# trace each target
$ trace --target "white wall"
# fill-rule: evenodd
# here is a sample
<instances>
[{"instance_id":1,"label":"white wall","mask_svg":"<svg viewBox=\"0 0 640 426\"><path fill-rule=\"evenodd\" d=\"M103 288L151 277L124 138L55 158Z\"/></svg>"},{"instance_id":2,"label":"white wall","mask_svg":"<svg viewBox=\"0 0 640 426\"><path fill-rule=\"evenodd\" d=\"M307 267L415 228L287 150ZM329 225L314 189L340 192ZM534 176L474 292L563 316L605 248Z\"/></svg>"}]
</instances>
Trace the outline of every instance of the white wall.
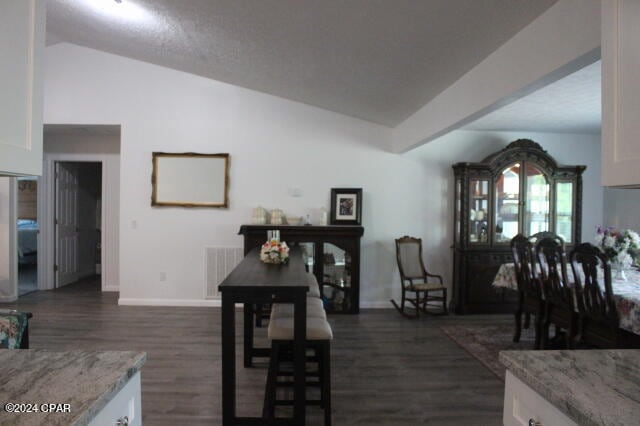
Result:
<instances>
[{"instance_id":1,"label":"white wall","mask_svg":"<svg viewBox=\"0 0 640 426\"><path fill-rule=\"evenodd\" d=\"M393 136L393 148L395 152L405 152L442 135L567 75L599 59L600 35L600 0L560 0L554 5L439 95L394 129Z\"/></svg>"},{"instance_id":2,"label":"white wall","mask_svg":"<svg viewBox=\"0 0 640 426\"><path fill-rule=\"evenodd\" d=\"M625 189L605 188L604 193L604 203L605 207L603 225L606 226L613 226L619 228L627 228L640 231L640 216L639 212L640 206L640 189Z\"/></svg>"},{"instance_id":3,"label":"white wall","mask_svg":"<svg viewBox=\"0 0 640 426\"><path fill-rule=\"evenodd\" d=\"M364 188L363 221L365 233L362 245L362 298L364 307L369 302L380 302L387 307L392 282L397 281L392 239L405 234L425 236L430 225L423 220L433 194L419 190L429 174L420 160L388 153L391 132L388 128L287 100L172 70L68 44L47 47L45 123L121 124L120 300L127 303L204 304L204 246L242 246L242 240L237 234L240 225L249 221L253 207L281 208L287 213L303 215L309 212L316 221L319 207L329 207L330 188L348 186ZM151 151L230 152L230 209L213 209L155 208L150 207ZM293 198L288 195L288 187L300 187L303 197ZM160 272L167 272L167 281L160 282Z\"/></svg>"},{"instance_id":4,"label":"white wall","mask_svg":"<svg viewBox=\"0 0 640 426\"><path fill-rule=\"evenodd\" d=\"M420 219L428 224L429 228L425 243L425 261L428 268L439 274L443 274L450 283L452 278L452 253L450 248L453 242L453 210L454 184L452 164L459 162L476 162L501 149L513 141L522 138L527 138L539 143L560 164L588 166L583 175L583 214L582 237L584 241L590 241L596 226L602 224L603 210L603 189L600 184L600 135L559 134L526 132L494 132L457 130L403 155L423 161L428 171L429 177L419 189L421 193L429 194L429 205Z\"/></svg>"},{"instance_id":5,"label":"white wall","mask_svg":"<svg viewBox=\"0 0 640 426\"><path fill-rule=\"evenodd\" d=\"M70 161L102 161L103 173L103 180L102 205L104 210L102 236L102 247L104 262L102 266L102 289L108 291L119 291L120 249L120 135L115 135L90 133L84 134L44 133L45 180L50 174L53 160ZM48 211L48 207L53 205L52 191L54 187L49 183L43 182L42 189L43 194L40 203L44 212ZM40 271L53 271L53 250L47 250L46 255L39 257ZM53 240L53 225L48 226L41 224L41 237L45 245L52 248ZM42 288L53 288L53 273L41 274L43 282ZM72 120L63 123L76 123Z\"/></svg>"},{"instance_id":6,"label":"white wall","mask_svg":"<svg viewBox=\"0 0 640 426\"><path fill-rule=\"evenodd\" d=\"M391 129L309 106L184 73L64 43L47 48L45 123L121 124L120 291L121 303L170 304L210 304L204 300L204 246L242 246L237 228L250 219L252 207L280 208L293 215L311 214L316 221L319 207L328 207L330 187L350 186L364 188L361 298L363 306L389 306L388 299L399 294L393 239L406 234L424 238L428 268L450 280L451 268L453 181L452 164L459 161L478 161L517 138L530 137L543 145L560 163L586 164L583 232L602 222L602 189L599 184L599 136L589 135L567 135L457 131L404 155L389 154ZM229 210L168 208L150 208L151 151L229 152L231 156ZM287 195L290 186L302 189L302 198ZM160 282L160 272L167 273L167 281Z\"/></svg>"}]
</instances>

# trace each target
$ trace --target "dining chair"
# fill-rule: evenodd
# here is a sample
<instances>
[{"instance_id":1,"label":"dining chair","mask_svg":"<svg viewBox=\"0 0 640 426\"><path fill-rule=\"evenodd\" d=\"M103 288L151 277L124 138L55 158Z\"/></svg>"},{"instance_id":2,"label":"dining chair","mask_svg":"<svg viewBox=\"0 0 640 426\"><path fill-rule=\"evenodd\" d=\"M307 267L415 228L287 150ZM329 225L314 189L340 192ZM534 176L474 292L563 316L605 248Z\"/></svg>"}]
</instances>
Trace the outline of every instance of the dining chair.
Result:
<instances>
[{"instance_id":1,"label":"dining chair","mask_svg":"<svg viewBox=\"0 0 640 426\"><path fill-rule=\"evenodd\" d=\"M518 234L511 241L511 250L514 261L515 273L518 289L518 303L515 315L515 331L513 339L514 342L519 342L522 330L522 315L534 315L534 321L535 341L534 348L539 350L541 346L541 327L545 309L544 299L542 297L542 290L539 278L535 272L535 267L536 263L533 254L533 246L529 239L522 234ZM528 328L529 325L527 320L524 328Z\"/></svg>"},{"instance_id":2,"label":"dining chair","mask_svg":"<svg viewBox=\"0 0 640 426\"><path fill-rule=\"evenodd\" d=\"M570 256L570 262L574 277L574 285L577 301L578 310L580 314L577 338L578 343L590 347L605 348L640 348L637 337L620 328L618 310L615 302L612 284L611 267L607 258L598 247L588 243L584 243L575 247Z\"/></svg>"},{"instance_id":3,"label":"dining chair","mask_svg":"<svg viewBox=\"0 0 640 426\"><path fill-rule=\"evenodd\" d=\"M555 240L564 247L565 242L564 241L561 237L553 232L549 231L542 231L529 236L528 240L534 245L539 241L546 238L549 239L553 239Z\"/></svg>"},{"instance_id":4,"label":"dining chair","mask_svg":"<svg viewBox=\"0 0 640 426\"><path fill-rule=\"evenodd\" d=\"M422 257L422 239L408 236L404 236L395 240L396 248L396 258L400 275L402 292L401 301L399 306L392 298L391 302L402 315L409 318L418 318L420 311L427 313L435 313L427 310L427 306L434 306L433 301L439 306L441 310L438 314L447 314L447 290L440 275L431 274L425 268ZM413 304L415 312L412 316L406 312L406 302ZM405 294L409 292L415 293L415 297L409 297ZM436 282L429 282L430 277L438 281ZM440 293L440 295L432 296L433 292Z\"/></svg>"},{"instance_id":5,"label":"dining chair","mask_svg":"<svg viewBox=\"0 0 640 426\"><path fill-rule=\"evenodd\" d=\"M29 320L33 316L31 312L18 311L10 309L0 309L0 348L5 349L29 349Z\"/></svg>"},{"instance_id":6,"label":"dining chair","mask_svg":"<svg viewBox=\"0 0 640 426\"><path fill-rule=\"evenodd\" d=\"M552 237L546 237L539 240L535 246L536 257L540 266L540 273L545 304L545 311L544 318L541 328L541 346L546 349L549 345L549 328L551 324L555 325L557 330L565 330L564 343L571 350L574 346L574 338L577 331L578 316L576 312L573 293L567 277L567 261L562 240ZM560 333L556 333L556 337L561 338Z\"/></svg>"}]
</instances>

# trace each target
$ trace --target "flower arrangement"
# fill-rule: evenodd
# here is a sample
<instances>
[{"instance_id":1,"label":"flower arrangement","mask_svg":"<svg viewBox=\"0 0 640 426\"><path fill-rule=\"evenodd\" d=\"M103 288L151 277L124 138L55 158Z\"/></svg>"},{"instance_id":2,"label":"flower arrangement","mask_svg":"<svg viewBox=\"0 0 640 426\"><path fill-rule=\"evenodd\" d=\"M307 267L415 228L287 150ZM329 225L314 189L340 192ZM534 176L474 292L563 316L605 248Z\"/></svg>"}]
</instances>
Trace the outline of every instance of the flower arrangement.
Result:
<instances>
[{"instance_id":1,"label":"flower arrangement","mask_svg":"<svg viewBox=\"0 0 640 426\"><path fill-rule=\"evenodd\" d=\"M288 263L290 250L286 243L287 242L280 242L274 239L266 242L262 245L260 253L260 257L261 261L265 263L280 264L284 264Z\"/></svg>"},{"instance_id":2,"label":"flower arrangement","mask_svg":"<svg viewBox=\"0 0 640 426\"><path fill-rule=\"evenodd\" d=\"M627 229L618 230L612 227L604 228L599 226L596 233L595 242L612 263L622 266L624 268L628 268L633 264L636 257L640 252L640 235L635 231Z\"/></svg>"}]
</instances>

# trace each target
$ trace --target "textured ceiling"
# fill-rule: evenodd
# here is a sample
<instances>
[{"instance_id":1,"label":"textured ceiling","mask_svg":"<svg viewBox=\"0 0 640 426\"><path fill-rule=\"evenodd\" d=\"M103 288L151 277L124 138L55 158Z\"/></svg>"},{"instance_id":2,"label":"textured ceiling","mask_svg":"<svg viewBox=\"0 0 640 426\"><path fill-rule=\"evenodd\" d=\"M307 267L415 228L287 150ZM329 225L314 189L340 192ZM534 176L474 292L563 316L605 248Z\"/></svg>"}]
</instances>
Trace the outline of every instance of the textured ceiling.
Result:
<instances>
[{"instance_id":1,"label":"textured ceiling","mask_svg":"<svg viewBox=\"0 0 640 426\"><path fill-rule=\"evenodd\" d=\"M599 61L584 68L484 116L462 128L466 130L519 131L529 131L567 133L599 133L601 128L601 62Z\"/></svg>"},{"instance_id":2,"label":"textured ceiling","mask_svg":"<svg viewBox=\"0 0 640 426\"><path fill-rule=\"evenodd\" d=\"M52 40L69 42L177 69L302 102L390 126L398 124L450 85L552 5L556 0L222 0L125 0L119 5L113 0L48 0L47 25Z\"/></svg>"}]
</instances>

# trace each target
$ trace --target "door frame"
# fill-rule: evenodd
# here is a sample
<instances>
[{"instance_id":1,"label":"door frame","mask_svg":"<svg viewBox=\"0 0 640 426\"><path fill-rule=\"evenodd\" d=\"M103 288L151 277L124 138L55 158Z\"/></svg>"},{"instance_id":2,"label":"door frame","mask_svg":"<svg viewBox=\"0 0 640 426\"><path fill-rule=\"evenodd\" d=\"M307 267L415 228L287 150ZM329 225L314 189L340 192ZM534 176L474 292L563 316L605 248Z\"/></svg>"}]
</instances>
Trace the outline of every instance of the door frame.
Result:
<instances>
[{"instance_id":1,"label":"door frame","mask_svg":"<svg viewBox=\"0 0 640 426\"><path fill-rule=\"evenodd\" d=\"M0 303L8 303L16 301L18 298L18 260L17 221L17 192L17 177L7 177L9 190L9 223L14 225L8 227L9 251L9 286L11 294L4 296L0 296Z\"/></svg>"},{"instance_id":2,"label":"door frame","mask_svg":"<svg viewBox=\"0 0 640 426\"><path fill-rule=\"evenodd\" d=\"M38 217L40 225L40 232L41 238L39 242L39 249L43 255L39 257L39 290L46 290L56 288L54 268L55 262L55 226L54 222L55 216L55 162L89 162L101 164L101 245L101 291L108 291L105 263L107 250L105 234L106 212L104 199L107 189L106 185L107 181L106 170L107 157L102 154L75 154L45 153L43 168L42 182L43 190L38 193ZM42 205L42 216L40 209Z\"/></svg>"}]
</instances>

